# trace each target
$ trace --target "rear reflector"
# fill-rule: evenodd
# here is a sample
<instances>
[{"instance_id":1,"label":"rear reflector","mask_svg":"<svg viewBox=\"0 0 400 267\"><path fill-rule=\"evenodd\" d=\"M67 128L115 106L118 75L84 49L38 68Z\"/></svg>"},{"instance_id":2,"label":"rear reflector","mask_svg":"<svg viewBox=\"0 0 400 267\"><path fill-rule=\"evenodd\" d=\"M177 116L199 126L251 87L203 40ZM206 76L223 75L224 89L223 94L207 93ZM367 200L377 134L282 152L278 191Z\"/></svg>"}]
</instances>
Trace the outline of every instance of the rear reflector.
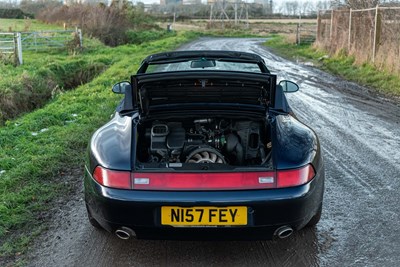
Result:
<instances>
[{"instance_id":1,"label":"rear reflector","mask_svg":"<svg viewBox=\"0 0 400 267\"><path fill-rule=\"evenodd\" d=\"M302 168L291 170L279 170L276 172L251 172L205 173L153 173L133 173L126 171L115 171L106 169L99 166L94 169L93 178L101 185L114 188L124 189L147 190L234 190L257 189L264 189L294 187L307 183L313 179L315 175L314 169L310 164Z\"/></svg>"},{"instance_id":2,"label":"rear reflector","mask_svg":"<svg viewBox=\"0 0 400 267\"><path fill-rule=\"evenodd\" d=\"M133 173L134 179L133 189L152 190L227 190L250 189L257 189L274 188L275 186L274 172L231 172L229 173ZM148 182L147 184L141 183L145 178Z\"/></svg>"}]
</instances>

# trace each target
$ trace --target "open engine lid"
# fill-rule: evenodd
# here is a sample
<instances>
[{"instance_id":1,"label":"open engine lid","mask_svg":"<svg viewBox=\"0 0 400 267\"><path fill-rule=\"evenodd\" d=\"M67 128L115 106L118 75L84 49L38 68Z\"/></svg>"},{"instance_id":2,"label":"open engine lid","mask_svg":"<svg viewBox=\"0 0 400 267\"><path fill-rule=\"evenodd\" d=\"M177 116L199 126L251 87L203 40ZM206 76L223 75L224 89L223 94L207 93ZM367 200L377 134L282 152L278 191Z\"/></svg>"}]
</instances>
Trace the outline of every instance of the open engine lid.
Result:
<instances>
[{"instance_id":1,"label":"open engine lid","mask_svg":"<svg viewBox=\"0 0 400 267\"><path fill-rule=\"evenodd\" d=\"M138 102L139 109L142 114L146 115L153 111L176 110L201 109L247 109L265 111L271 104L271 102L274 98L276 83L276 76L266 73L256 73L232 71L223 71L219 70L215 71L201 70L203 71L182 71L151 73L138 74L131 77L131 82L133 86L135 96L133 100Z\"/></svg>"},{"instance_id":2,"label":"open engine lid","mask_svg":"<svg viewBox=\"0 0 400 267\"><path fill-rule=\"evenodd\" d=\"M195 51L174 51L155 54L148 56L143 60L137 74L148 73L179 71L198 70L196 71L222 70L247 72L258 73L270 73L263 60L258 54L236 51L206 50L197 50Z\"/></svg>"}]
</instances>

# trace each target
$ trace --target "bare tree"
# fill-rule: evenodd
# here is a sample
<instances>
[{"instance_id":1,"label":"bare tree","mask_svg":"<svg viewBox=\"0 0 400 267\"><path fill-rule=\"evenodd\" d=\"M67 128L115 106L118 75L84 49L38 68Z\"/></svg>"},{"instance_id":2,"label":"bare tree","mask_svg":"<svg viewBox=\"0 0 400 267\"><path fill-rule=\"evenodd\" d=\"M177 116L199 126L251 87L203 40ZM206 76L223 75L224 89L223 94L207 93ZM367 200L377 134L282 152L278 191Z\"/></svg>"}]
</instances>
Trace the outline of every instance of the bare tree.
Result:
<instances>
[{"instance_id":1,"label":"bare tree","mask_svg":"<svg viewBox=\"0 0 400 267\"><path fill-rule=\"evenodd\" d=\"M317 2L316 6L317 10L326 10L330 8L331 7L331 3L330 2L332 1L326 0L321 0Z\"/></svg>"},{"instance_id":2,"label":"bare tree","mask_svg":"<svg viewBox=\"0 0 400 267\"><path fill-rule=\"evenodd\" d=\"M300 14L304 14L306 15L311 14L317 11L318 10L325 9L329 9L330 7L330 0L320 0L316 2L317 1L305 0L281 0L281 1L273 6L274 10L274 13L280 13L282 14L296 16Z\"/></svg>"},{"instance_id":3,"label":"bare tree","mask_svg":"<svg viewBox=\"0 0 400 267\"><path fill-rule=\"evenodd\" d=\"M297 15L298 13L299 6L299 2L297 1L286 1L284 7L285 5L285 13L289 15Z\"/></svg>"},{"instance_id":4,"label":"bare tree","mask_svg":"<svg viewBox=\"0 0 400 267\"><path fill-rule=\"evenodd\" d=\"M362 9L374 7L378 5L379 4L391 2L397 2L399 1L394 1L376 0L332 0L331 2L331 6L334 8L341 7L339 6L344 6L355 9Z\"/></svg>"},{"instance_id":5,"label":"bare tree","mask_svg":"<svg viewBox=\"0 0 400 267\"><path fill-rule=\"evenodd\" d=\"M315 3L313 3L309 1L305 1L301 3L300 4L300 10L301 14L306 14L304 15L311 13L316 10L316 8L314 4Z\"/></svg>"}]
</instances>

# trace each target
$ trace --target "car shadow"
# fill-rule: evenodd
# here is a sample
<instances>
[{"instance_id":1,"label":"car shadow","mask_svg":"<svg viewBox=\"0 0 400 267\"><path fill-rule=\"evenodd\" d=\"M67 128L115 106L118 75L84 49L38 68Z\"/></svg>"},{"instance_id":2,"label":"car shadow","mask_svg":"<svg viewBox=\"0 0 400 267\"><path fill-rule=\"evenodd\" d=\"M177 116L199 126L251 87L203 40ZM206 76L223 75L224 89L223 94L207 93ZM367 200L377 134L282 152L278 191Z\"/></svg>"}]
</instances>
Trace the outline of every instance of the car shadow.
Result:
<instances>
[{"instance_id":1,"label":"car shadow","mask_svg":"<svg viewBox=\"0 0 400 267\"><path fill-rule=\"evenodd\" d=\"M95 238L91 238L88 240L94 240L97 244L86 244L90 246L97 247L102 251L89 250L91 255L80 255L76 264L88 266L172 266L221 266L225 265L234 266L319 266L318 249L318 242L315 228L306 228L285 239L266 241L165 241L134 240L136 239L124 241L111 234L101 231L94 231Z\"/></svg>"}]
</instances>

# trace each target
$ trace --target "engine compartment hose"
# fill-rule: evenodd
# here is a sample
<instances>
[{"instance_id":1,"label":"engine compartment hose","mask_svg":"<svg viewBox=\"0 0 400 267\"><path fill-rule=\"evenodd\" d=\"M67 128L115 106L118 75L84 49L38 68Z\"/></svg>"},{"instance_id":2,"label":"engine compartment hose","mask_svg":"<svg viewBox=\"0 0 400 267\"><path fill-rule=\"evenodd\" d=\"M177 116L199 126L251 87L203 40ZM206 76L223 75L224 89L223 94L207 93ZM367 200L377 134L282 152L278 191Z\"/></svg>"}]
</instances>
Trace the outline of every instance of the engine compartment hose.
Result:
<instances>
[{"instance_id":1,"label":"engine compartment hose","mask_svg":"<svg viewBox=\"0 0 400 267\"><path fill-rule=\"evenodd\" d=\"M243 147L240 142L238 137L234 134L229 134L227 137L226 143L227 147L227 151L230 153L234 152L236 154L237 162L238 164L242 164L244 159L244 152Z\"/></svg>"}]
</instances>

